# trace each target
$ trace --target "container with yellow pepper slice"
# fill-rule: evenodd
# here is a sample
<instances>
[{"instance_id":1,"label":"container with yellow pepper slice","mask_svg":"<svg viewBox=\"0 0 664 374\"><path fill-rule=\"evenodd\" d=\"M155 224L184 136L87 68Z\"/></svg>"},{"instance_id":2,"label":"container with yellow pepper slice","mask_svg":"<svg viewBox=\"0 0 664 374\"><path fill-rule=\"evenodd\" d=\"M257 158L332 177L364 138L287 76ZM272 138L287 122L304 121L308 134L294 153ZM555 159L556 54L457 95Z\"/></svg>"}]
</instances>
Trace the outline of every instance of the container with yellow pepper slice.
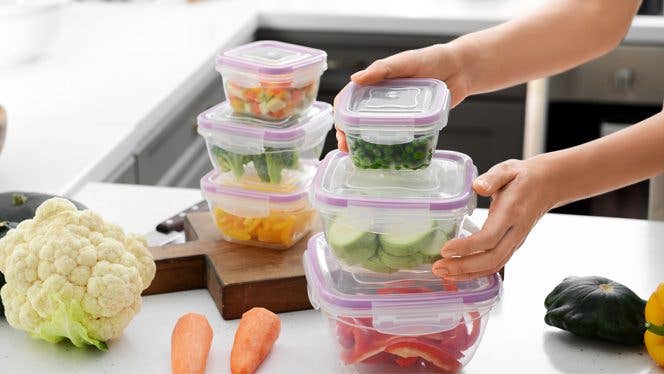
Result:
<instances>
[{"instance_id":1,"label":"container with yellow pepper slice","mask_svg":"<svg viewBox=\"0 0 664 374\"><path fill-rule=\"evenodd\" d=\"M315 213L309 203L307 196L307 186L294 192L284 193L248 190L236 186L220 183L222 177L218 171L212 171L201 179L201 187L203 194L207 200L216 225L225 240L232 242L277 249L286 249L292 246L309 232L315 217Z\"/></svg>"},{"instance_id":2,"label":"container with yellow pepper slice","mask_svg":"<svg viewBox=\"0 0 664 374\"><path fill-rule=\"evenodd\" d=\"M646 330L644 337L644 341L647 350L651 358L660 366L664 366L664 283L661 283L653 293L647 302L645 310Z\"/></svg>"}]
</instances>

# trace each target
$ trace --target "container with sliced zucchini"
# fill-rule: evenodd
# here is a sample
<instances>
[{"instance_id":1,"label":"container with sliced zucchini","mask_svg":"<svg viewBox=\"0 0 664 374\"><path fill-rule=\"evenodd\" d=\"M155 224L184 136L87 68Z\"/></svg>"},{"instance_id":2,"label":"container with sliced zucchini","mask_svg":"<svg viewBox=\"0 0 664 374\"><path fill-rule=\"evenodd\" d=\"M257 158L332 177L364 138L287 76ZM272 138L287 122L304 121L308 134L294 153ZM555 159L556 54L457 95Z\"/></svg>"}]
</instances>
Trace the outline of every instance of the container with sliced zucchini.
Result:
<instances>
[{"instance_id":1,"label":"container with sliced zucchini","mask_svg":"<svg viewBox=\"0 0 664 374\"><path fill-rule=\"evenodd\" d=\"M470 158L464 154L448 151L435 151L431 166L405 178L396 171L375 172L354 167L351 157L336 150L327 155L317 173L310 194L312 202L323 218L326 239L333 252L343 265L355 272L363 270L372 272L389 273L399 271L429 271L432 263L440 258L440 249L449 240L458 236L464 218L472 212L476 205L476 197L471 188L472 180L477 176L477 171Z\"/></svg>"}]
</instances>

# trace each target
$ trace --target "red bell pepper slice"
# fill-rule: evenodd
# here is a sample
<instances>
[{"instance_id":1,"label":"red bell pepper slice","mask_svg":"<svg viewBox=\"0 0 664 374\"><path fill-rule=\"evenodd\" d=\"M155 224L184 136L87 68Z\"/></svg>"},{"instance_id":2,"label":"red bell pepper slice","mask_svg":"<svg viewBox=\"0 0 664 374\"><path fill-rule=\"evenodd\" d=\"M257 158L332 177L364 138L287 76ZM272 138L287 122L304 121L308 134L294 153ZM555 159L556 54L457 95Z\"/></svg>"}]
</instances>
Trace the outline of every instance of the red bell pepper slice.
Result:
<instances>
[{"instance_id":1,"label":"red bell pepper slice","mask_svg":"<svg viewBox=\"0 0 664 374\"><path fill-rule=\"evenodd\" d=\"M400 338L399 336L382 334L370 328L365 329L354 327L352 331L355 344L352 349L342 352L342 359L346 364L350 364L366 360L366 359L384 351L388 344L393 341Z\"/></svg>"},{"instance_id":2,"label":"red bell pepper slice","mask_svg":"<svg viewBox=\"0 0 664 374\"><path fill-rule=\"evenodd\" d=\"M414 357L423 359L434 365L439 369L448 372L456 372L461 369L461 364L456 358L446 351L441 349L437 346L425 343L415 338L410 338L408 339L401 339L388 345L385 350L387 352L402 357L409 358Z\"/></svg>"},{"instance_id":3,"label":"red bell pepper slice","mask_svg":"<svg viewBox=\"0 0 664 374\"><path fill-rule=\"evenodd\" d=\"M415 366L418 362L419 364L420 358L418 357L398 357L393 361L399 366L403 368L409 368Z\"/></svg>"},{"instance_id":4,"label":"red bell pepper slice","mask_svg":"<svg viewBox=\"0 0 664 374\"><path fill-rule=\"evenodd\" d=\"M399 357L397 357L393 355L386 352L381 352L362 361L363 363L368 364L385 364L393 362L393 361Z\"/></svg>"},{"instance_id":5,"label":"red bell pepper slice","mask_svg":"<svg viewBox=\"0 0 664 374\"><path fill-rule=\"evenodd\" d=\"M463 350L468 349L473 346L479 337L481 329L481 324L482 320L479 312L470 312L469 314L472 319L473 317L473 324L472 331L468 333L466 328L465 323L462 323L466 331L466 341L464 345Z\"/></svg>"}]
</instances>

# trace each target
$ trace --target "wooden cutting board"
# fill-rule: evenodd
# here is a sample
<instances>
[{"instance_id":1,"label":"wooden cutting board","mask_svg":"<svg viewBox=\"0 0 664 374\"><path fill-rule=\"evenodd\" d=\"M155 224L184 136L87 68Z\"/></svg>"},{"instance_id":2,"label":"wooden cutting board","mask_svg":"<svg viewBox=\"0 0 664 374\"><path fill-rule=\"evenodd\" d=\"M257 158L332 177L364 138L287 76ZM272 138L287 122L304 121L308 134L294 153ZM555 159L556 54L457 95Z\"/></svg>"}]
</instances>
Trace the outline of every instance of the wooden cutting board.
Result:
<instances>
[{"instance_id":1,"label":"wooden cutting board","mask_svg":"<svg viewBox=\"0 0 664 374\"><path fill-rule=\"evenodd\" d=\"M302 261L302 254L306 249L308 236L301 240L292 248L282 251L236 244L224 241L214 224L209 212L187 214L185 222L186 243L151 248L157 267L157 274L151 285L143 294L149 295L203 288L208 288L224 320L240 318L243 313L255 306L264 307L276 313L283 312L310 309ZM320 226L316 226L312 233L320 232Z\"/></svg>"}]
</instances>

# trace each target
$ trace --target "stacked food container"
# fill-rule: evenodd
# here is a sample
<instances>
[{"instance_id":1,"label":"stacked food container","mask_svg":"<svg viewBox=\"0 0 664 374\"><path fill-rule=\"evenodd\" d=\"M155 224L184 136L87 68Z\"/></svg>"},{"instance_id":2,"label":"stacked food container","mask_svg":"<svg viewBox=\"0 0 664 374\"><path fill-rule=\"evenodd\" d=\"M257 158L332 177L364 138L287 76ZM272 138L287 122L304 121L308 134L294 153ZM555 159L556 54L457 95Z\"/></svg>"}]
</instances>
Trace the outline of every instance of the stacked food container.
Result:
<instances>
[{"instance_id":1,"label":"stacked food container","mask_svg":"<svg viewBox=\"0 0 664 374\"><path fill-rule=\"evenodd\" d=\"M367 372L458 371L471 359L478 345L491 309L499 300L502 279L496 274L462 282L447 282L431 275L431 264L441 258L440 249L449 240L464 234L463 222L476 206L476 198L471 185L478 172L469 156L457 152L436 150L438 133L447 123L451 95L444 83L433 79L398 79L367 86L348 85L338 99L335 117L337 128L345 133L349 154L334 150L326 156L316 173L310 193L310 200L323 219L325 232L311 238L303 259L311 303L321 310L329 324L333 342L342 363L354 371Z\"/></svg>"},{"instance_id":2,"label":"stacked food container","mask_svg":"<svg viewBox=\"0 0 664 374\"><path fill-rule=\"evenodd\" d=\"M326 136L333 124L332 107L328 104L315 101L321 75L327 67L325 51L272 41L259 41L220 53L216 60L216 68L222 75L225 93L227 100L200 114L198 118L198 131L205 139L214 169L201 180L201 189L209 204L214 220L224 239L234 242L277 249L288 249L309 232L316 216L307 197Z\"/></svg>"}]
</instances>

